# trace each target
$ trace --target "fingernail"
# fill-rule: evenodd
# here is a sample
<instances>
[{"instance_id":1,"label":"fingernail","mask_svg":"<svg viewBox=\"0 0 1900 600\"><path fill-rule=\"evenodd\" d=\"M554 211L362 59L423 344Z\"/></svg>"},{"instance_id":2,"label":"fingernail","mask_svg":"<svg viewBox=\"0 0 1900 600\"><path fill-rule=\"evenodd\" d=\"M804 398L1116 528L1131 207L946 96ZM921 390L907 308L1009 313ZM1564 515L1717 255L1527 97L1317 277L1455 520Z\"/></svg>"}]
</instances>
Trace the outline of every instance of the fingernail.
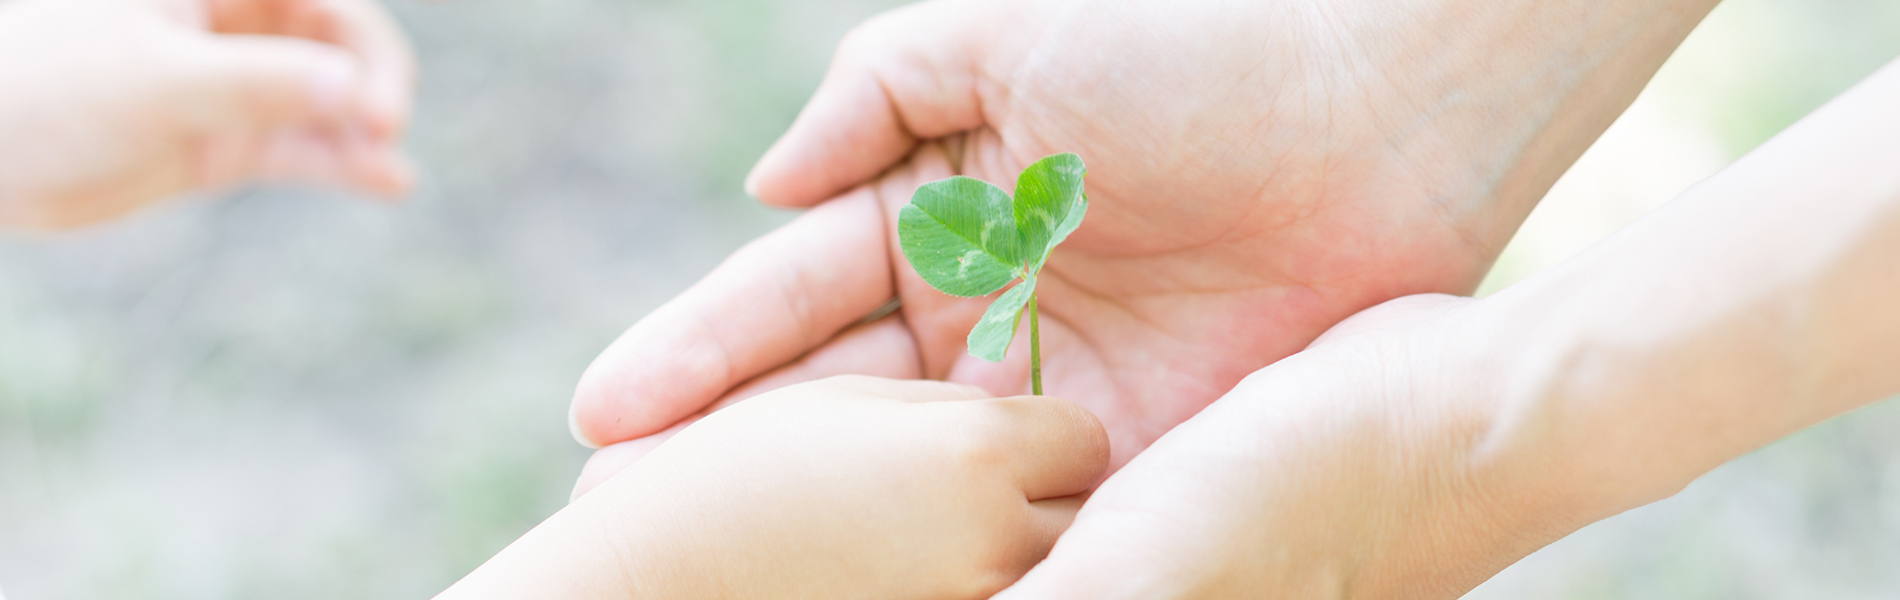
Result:
<instances>
[{"instance_id":1,"label":"fingernail","mask_svg":"<svg viewBox=\"0 0 1900 600\"><path fill-rule=\"evenodd\" d=\"M582 433L579 424L574 404L570 404L570 409L568 413L568 423L571 435L579 444L588 448L597 450L601 448L602 446L594 442Z\"/></svg>"},{"instance_id":2,"label":"fingernail","mask_svg":"<svg viewBox=\"0 0 1900 600\"><path fill-rule=\"evenodd\" d=\"M358 69L352 60L340 57L327 57L318 62L311 76L310 85L313 105L320 114L332 115L341 114L356 82L358 75Z\"/></svg>"}]
</instances>

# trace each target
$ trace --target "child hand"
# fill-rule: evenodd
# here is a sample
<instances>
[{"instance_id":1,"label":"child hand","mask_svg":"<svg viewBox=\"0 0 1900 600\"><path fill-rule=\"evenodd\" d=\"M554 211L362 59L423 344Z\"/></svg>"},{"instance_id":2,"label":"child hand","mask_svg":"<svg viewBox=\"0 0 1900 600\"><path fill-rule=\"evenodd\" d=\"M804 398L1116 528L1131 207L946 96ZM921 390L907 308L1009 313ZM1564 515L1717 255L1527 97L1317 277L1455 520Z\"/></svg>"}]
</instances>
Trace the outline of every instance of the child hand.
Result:
<instances>
[{"instance_id":1,"label":"child hand","mask_svg":"<svg viewBox=\"0 0 1900 600\"><path fill-rule=\"evenodd\" d=\"M46 228L70 227L106 220L168 195L262 179L333 184L385 196L404 194L411 182L410 165L398 147L411 102L412 56L400 30L374 0L15 0L0 4L0 225Z\"/></svg>"},{"instance_id":2,"label":"child hand","mask_svg":"<svg viewBox=\"0 0 1900 600\"><path fill-rule=\"evenodd\" d=\"M686 429L520 539L439 598L985 598L1008 585L1043 557L1106 466L1109 443L1098 420L1073 403L1049 397L991 398L975 388L941 383L842 377L778 389L711 415Z\"/></svg>"}]
</instances>

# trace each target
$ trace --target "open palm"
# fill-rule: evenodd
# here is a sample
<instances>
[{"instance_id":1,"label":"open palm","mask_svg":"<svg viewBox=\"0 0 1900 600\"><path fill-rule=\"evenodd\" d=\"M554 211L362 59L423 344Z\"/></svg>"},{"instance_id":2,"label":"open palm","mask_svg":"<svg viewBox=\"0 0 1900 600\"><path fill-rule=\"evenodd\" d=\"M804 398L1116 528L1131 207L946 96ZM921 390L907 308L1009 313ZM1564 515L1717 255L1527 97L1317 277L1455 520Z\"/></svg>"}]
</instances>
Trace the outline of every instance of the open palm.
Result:
<instances>
[{"instance_id":1,"label":"open palm","mask_svg":"<svg viewBox=\"0 0 1900 600\"><path fill-rule=\"evenodd\" d=\"M1448 38L1438 23L1485 18L1448 1L1384 3L1378 15L1303 3L1181 3L1156 0L1040 2L938 0L889 13L854 31L810 106L755 170L750 185L767 203L817 208L741 251L694 288L637 324L588 369L574 403L576 434L603 445L650 435L754 390L837 373L947 379L1010 395L1027 390L1026 351L993 365L965 354L964 338L990 300L947 297L927 286L903 260L894 236L896 213L919 184L958 173L1012 187L1014 173L1044 155L1072 150L1088 161L1089 218L1044 269L1039 288L1047 391L1091 407L1109 429L1117 466L1258 369L1298 350L1340 319L1387 299L1420 292L1468 293L1541 194L1627 103L1673 44L1634 43L1587 50L1540 39L1536 52L1524 50L1526 32L1554 25L1523 14ZM900 315L863 324L859 321L895 296L903 302ZM1648 69L1600 67L1647 59ZM1685 33L1698 15L1675 15Z\"/></svg>"}]
</instances>

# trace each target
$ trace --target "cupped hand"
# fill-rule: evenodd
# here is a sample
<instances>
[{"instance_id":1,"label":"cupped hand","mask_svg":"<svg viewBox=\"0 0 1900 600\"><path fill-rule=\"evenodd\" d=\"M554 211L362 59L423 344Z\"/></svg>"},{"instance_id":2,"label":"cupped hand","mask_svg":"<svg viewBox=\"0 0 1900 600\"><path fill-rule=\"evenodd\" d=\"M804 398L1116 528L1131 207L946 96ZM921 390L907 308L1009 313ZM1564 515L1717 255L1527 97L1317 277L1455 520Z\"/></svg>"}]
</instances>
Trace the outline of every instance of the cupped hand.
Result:
<instances>
[{"instance_id":1,"label":"cupped hand","mask_svg":"<svg viewBox=\"0 0 1900 600\"><path fill-rule=\"evenodd\" d=\"M755 169L749 185L768 204L818 208L737 253L706 279L626 332L584 374L571 412L577 437L600 446L664 432L761 377L777 383L836 371L950 380L1008 394L1027 390L1027 357L1020 347L998 365L967 356L963 340L989 300L952 299L928 287L902 260L894 238L895 214L920 183L958 173L1010 186L1017 170L1047 153L1078 151L1088 163L1089 218L1047 264L1039 287L1046 389L1089 406L1111 431L1116 466L1218 397L1244 376L1301 348L1338 320L1384 300L1412 293L1470 291L1537 198L1625 105L1706 8L1707 2L1408 2L1398 3L938 0L881 15L849 36L810 105ZM836 336L893 298L901 299L900 333L853 344L845 357ZM601 458L604 471L634 452L617 451ZM822 367L797 362L822 353Z\"/></svg>"},{"instance_id":2,"label":"cupped hand","mask_svg":"<svg viewBox=\"0 0 1900 600\"><path fill-rule=\"evenodd\" d=\"M1081 496L1105 469L1108 443L1098 421L1074 403L1050 397L993 398L972 387L933 382L838 377L779 389L694 424L542 524L446 593L441 598L813 598L918 599L986 598L1014 581L1042 558L1081 505Z\"/></svg>"},{"instance_id":3,"label":"cupped hand","mask_svg":"<svg viewBox=\"0 0 1900 600\"><path fill-rule=\"evenodd\" d=\"M407 42L389 15L372 0L17 0L0 5L0 170L0 224L34 228L70 227L106 220L170 195L258 180L299 181L336 185L391 198L406 192L413 174L399 145L410 107L414 66Z\"/></svg>"},{"instance_id":4,"label":"cupped hand","mask_svg":"<svg viewBox=\"0 0 1900 600\"><path fill-rule=\"evenodd\" d=\"M1455 599L1523 556L1603 515L1565 490L1563 453L1548 436L1512 425L1509 373L1523 374L1494 341L1505 336L1475 309L1482 301L1426 294L1402 298L1355 315L1305 350L1249 377L1228 395L1166 435L1101 485L1047 559L997 599L1374 598Z\"/></svg>"}]
</instances>

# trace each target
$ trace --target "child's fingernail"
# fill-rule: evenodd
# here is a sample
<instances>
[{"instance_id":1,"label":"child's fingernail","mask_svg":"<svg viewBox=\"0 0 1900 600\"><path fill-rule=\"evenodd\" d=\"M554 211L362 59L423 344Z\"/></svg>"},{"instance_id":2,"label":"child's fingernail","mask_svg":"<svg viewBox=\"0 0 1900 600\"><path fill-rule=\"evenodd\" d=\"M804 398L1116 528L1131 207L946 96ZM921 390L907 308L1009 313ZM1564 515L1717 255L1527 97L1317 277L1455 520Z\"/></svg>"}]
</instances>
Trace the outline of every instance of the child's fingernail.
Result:
<instances>
[{"instance_id":1,"label":"child's fingernail","mask_svg":"<svg viewBox=\"0 0 1900 600\"><path fill-rule=\"evenodd\" d=\"M575 408L571 403L568 415L568 423L571 436L580 444L591 449L599 450L602 446L594 442L582 433L579 425Z\"/></svg>"}]
</instances>

